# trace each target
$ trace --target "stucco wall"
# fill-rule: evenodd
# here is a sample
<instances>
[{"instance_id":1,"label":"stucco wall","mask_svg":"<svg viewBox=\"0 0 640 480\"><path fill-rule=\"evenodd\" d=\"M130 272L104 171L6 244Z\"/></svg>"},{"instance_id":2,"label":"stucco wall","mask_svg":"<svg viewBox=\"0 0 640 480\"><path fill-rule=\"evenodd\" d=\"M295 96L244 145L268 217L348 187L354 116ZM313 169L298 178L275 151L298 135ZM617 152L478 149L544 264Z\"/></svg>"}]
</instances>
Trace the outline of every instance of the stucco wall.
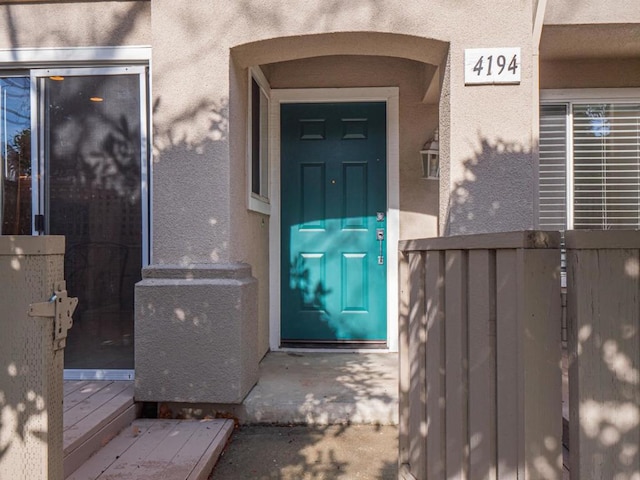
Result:
<instances>
[{"instance_id":1,"label":"stucco wall","mask_svg":"<svg viewBox=\"0 0 640 480\"><path fill-rule=\"evenodd\" d=\"M470 8L468 18L457 25L452 37L448 64L447 119L440 113L443 143L441 147L442 169L440 204L441 234L447 235L515 230L530 228L534 225L537 168L533 146L533 118L536 82L533 77L532 46L532 4L521 2L517 9L513 5L495 4L486 7L489 14L473 13ZM464 49L487 46L520 46L522 53L521 80L520 85L464 86Z\"/></svg>"},{"instance_id":2,"label":"stucco wall","mask_svg":"<svg viewBox=\"0 0 640 480\"><path fill-rule=\"evenodd\" d=\"M640 21L635 23L619 24L544 25L540 42L540 55L544 60L575 59L638 58L640 54Z\"/></svg>"},{"instance_id":3,"label":"stucco wall","mask_svg":"<svg viewBox=\"0 0 640 480\"><path fill-rule=\"evenodd\" d=\"M540 89L589 88L611 88L640 87L640 59L589 59L545 61L541 62L540 73Z\"/></svg>"},{"instance_id":4,"label":"stucco wall","mask_svg":"<svg viewBox=\"0 0 640 480\"><path fill-rule=\"evenodd\" d=\"M231 84L235 87L230 89L230 103L236 107L229 113L234 116L232 122L235 127L235 134L230 140L230 155L233 160L230 166L230 217L234 220L231 224L230 258L252 265L252 275L258 280L257 299L257 321L258 351L260 359L269 349L269 215L258 213L247 209L247 178L248 174L247 169L248 84L248 71L232 63L230 71Z\"/></svg>"},{"instance_id":5,"label":"stucco wall","mask_svg":"<svg viewBox=\"0 0 640 480\"><path fill-rule=\"evenodd\" d=\"M15 48L34 47L144 45L151 44L151 18L149 1L121 1L119 2L56 2L50 3L8 4L0 5L0 23L3 27L0 31L0 48Z\"/></svg>"},{"instance_id":6,"label":"stucco wall","mask_svg":"<svg viewBox=\"0 0 640 480\"><path fill-rule=\"evenodd\" d=\"M555 0L547 2L544 24L595 24L600 23L604 24L608 23L613 24L636 23L640 23L640 11L637 0L619 0L613 1L591 0Z\"/></svg>"}]
</instances>

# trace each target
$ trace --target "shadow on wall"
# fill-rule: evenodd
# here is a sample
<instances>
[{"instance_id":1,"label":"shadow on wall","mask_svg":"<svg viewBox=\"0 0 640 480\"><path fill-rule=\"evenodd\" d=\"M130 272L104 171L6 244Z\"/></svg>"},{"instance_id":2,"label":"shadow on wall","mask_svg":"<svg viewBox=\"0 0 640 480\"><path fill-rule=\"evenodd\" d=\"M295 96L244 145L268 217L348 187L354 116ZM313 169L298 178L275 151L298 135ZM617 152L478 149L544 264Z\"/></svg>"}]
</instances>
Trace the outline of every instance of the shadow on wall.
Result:
<instances>
[{"instance_id":1,"label":"shadow on wall","mask_svg":"<svg viewBox=\"0 0 640 480\"><path fill-rule=\"evenodd\" d=\"M20 31L17 24L16 11L21 11L21 19L24 20L25 5L0 5L0 23L6 28L12 48L28 46L43 46L47 47L61 45L100 45L107 46L122 45L126 43L127 38L134 34L138 23L143 21L143 17L150 14L148 2L138 1L125 5L114 5L113 13L111 18L86 18L83 22L84 29L80 29L81 34L88 33L91 38L73 38L74 28L69 28L63 31L42 29L38 30L31 29ZM87 32L86 26L91 25Z\"/></svg>"},{"instance_id":2,"label":"shadow on wall","mask_svg":"<svg viewBox=\"0 0 640 480\"><path fill-rule=\"evenodd\" d=\"M228 201L230 192L228 184L215 183L221 172L228 170L228 123L229 113L228 98L223 98L220 102L202 101L188 111L184 111L163 124L171 126L160 132L154 123L153 149L154 191L153 202L155 210L163 212L163 224L171 225L172 231L201 232L204 224L210 231L210 237L216 238L215 229L228 228L219 217L217 205L210 198L210 193L202 193L199 186L204 179L212 179L209 185L217 192L215 197ZM180 259L178 263L186 265L193 263L216 262L223 255L223 251L230 246L226 243L213 246L208 253L208 258L203 258L198 246L194 246L185 234L183 242L174 242L170 245L157 246L154 252L154 263L166 263L168 259ZM158 96L153 105L154 114L160 110L163 99ZM194 136L194 130L202 133L199 137ZM201 195L205 195L206 203L200 200ZM188 128L195 123L197 128Z\"/></svg>"},{"instance_id":3,"label":"shadow on wall","mask_svg":"<svg viewBox=\"0 0 640 480\"><path fill-rule=\"evenodd\" d=\"M461 235L471 233L495 232L508 230L531 229L535 223L533 206L536 202L534 185L538 182L537 173L533 166L523 168L523 164L530 165L532 161L531 151L516 142L508 142L501 139L492 140L479 136L479 147L475 155L463 161L460 171L451 172L460 178L453 181L454 186L450 195L443 235Z\"/></svg>"}]
</instances>

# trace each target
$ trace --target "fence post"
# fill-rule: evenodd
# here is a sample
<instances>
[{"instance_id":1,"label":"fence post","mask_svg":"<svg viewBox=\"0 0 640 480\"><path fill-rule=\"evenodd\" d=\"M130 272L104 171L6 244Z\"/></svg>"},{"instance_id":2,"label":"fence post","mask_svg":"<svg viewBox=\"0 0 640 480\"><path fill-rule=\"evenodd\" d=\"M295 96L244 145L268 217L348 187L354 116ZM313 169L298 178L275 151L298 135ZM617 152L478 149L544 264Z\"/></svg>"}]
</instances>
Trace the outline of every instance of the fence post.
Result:
<instances>
[{"instance_id":1,"label":"fence post","mask_svg":"<svg viewBox=\"0 0 640 480\"><path fill-rule=\"evenodd\" d=\"M63 277L64 237L58 236L24 237L0 236L0 308L3 317L0 323L0 461L0 474L1 478L63 480L63 383L62 379L64 338L65 329L70 326L70 317L75 307L74 299L63 299L65 292ZM59 297L50 301L56 289ZM54 333L54 324L58 327Z\"/></svg>"},{"instance_id":2,"label":"fence post","mask_svg":"<svg viewBox=\"0 0 640 480\"><path fill-rule=\"evenodd\" d=\"M569 366L569 441L571 478L599 480L640 478L640 231L568 231L565 236L567 251L567 299Z\"/></svg>"}]
</instances>

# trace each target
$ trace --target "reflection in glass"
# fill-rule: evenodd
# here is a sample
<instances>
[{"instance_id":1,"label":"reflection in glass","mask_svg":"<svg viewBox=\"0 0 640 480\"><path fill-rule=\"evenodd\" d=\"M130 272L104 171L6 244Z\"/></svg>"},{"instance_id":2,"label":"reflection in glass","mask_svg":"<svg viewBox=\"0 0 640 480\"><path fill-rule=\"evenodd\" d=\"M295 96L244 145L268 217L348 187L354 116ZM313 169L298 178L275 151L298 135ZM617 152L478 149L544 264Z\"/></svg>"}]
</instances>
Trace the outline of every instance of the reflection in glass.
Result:
<instances>
[{"instance_id":1,"label":"reflection in glass","mask_svg":"<svg viewBox=\"0 0 640 480\"><path fill-rule=\"evenodd\" d=\"M573 136L574 212L574 229L640 229L640 105L635 103L604 104L573 104Z\"/></svg>"},{"instance_id":2,"label":"reflection in glass","mask_svg":"<svg viewBox=\"0 0 640 480\"><path fill-rule=\"evenodd\" d=\"M0 189L0 216L3 235L31 235L31 167L30 100L29 77L24 77L0 78L0 156L1 164L0 178L2 182Z\"/></svg>"},{"instance_id":3,"label":"reflection in glass","mask_svg":"<svg viewBox=\"0 0 640 480\"><path fill-rule=\"evenodd\" d=\"M135 283L140 280L142 235L140 90L138 75L96 75L92 76L65 76L63 80L43 79L45 171L48 175L45 190L49 234L64 234L66 238L65 274L69 294L80 298L65 352L65 368L104 369L133 369L133 295Z\"/></svg>"}]
</instances>

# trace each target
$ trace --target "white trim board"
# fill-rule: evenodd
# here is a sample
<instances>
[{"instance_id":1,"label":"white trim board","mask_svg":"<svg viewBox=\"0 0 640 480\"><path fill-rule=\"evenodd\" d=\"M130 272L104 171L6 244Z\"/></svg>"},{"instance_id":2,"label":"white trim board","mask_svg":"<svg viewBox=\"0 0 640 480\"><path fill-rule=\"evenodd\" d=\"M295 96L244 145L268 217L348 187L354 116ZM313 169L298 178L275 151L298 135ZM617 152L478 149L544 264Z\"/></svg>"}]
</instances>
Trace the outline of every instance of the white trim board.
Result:
<instances>
[{"instance_id":1,"label":"white trim board","mask_svg":"<svg viewBox=\"0 0 640 480\"><path fill-rule=\"evenodd\" d=\"M544 89L540 90L540 102L544 103L563 102L599 101L605 103L609 101L623 101L636 102L640 101L640 88L590 88L588 89Z\"/></svg>"},{"instance_id":2,"label":"white trim board","mask_svg":"<svg viewBox=\"0 0 640 480\"><path fill-rule=\"evenodd\" d=\"M134 63L139 62L147 64L151 59L151 46L117 46L115 47L73 47L0 49L0 63L3 68L13 67L20 68L63 63L64 64L76 63L123 62Z\"/></svg>"},{"instance_id":3,"label":"white trim board","mask_svg":"<svg viewBox=\"0 0 640 480\"><path fill-rule=\"evenodd\" d=\"M281 257L280 210L280 108L283 103L359 102L384 101L387 105L387 260L387 349L375 350L379 352L398 352L398 268L399 212L399 87L376 87L372 88L289 89L271 89L270 120L269 124L271 196L270 241L269 250L270 258L269 281L270 286L269 333L270 351L291 350L280 348L280 296L281 274L280 269ZM343 353L350 350L335 349ZM351 351L365 351L361 349Z\"/></svg>"},{"instance_id":4,"label":"white trim board","mask_svg":"<svg viewBox=\"0 0 640 480\"><path fill-rule=\"evenodd\" d=\"M271 195L271 185L268 181L267 194L265 197L256 196L252 191L252 123L253 119L252 104L252 80L255 80L259 87L267 98L268 104L270 107L271 99L271 91L269 83L259 66L248 68L248 74L247 103L248 108L247 113L247 134L246 177L247 183L246 187L247 193L247 209L266 215L270 215L271 211L270 197ZM271 129L269 124L268 139L270 142ZM271 122L271 116L268 112L268 118ZM269 163L270 158L266 159ZM272 156L269 153L268 157ZM263 166L260 166L261 171Z\"/></svg>"}]
</instances>

